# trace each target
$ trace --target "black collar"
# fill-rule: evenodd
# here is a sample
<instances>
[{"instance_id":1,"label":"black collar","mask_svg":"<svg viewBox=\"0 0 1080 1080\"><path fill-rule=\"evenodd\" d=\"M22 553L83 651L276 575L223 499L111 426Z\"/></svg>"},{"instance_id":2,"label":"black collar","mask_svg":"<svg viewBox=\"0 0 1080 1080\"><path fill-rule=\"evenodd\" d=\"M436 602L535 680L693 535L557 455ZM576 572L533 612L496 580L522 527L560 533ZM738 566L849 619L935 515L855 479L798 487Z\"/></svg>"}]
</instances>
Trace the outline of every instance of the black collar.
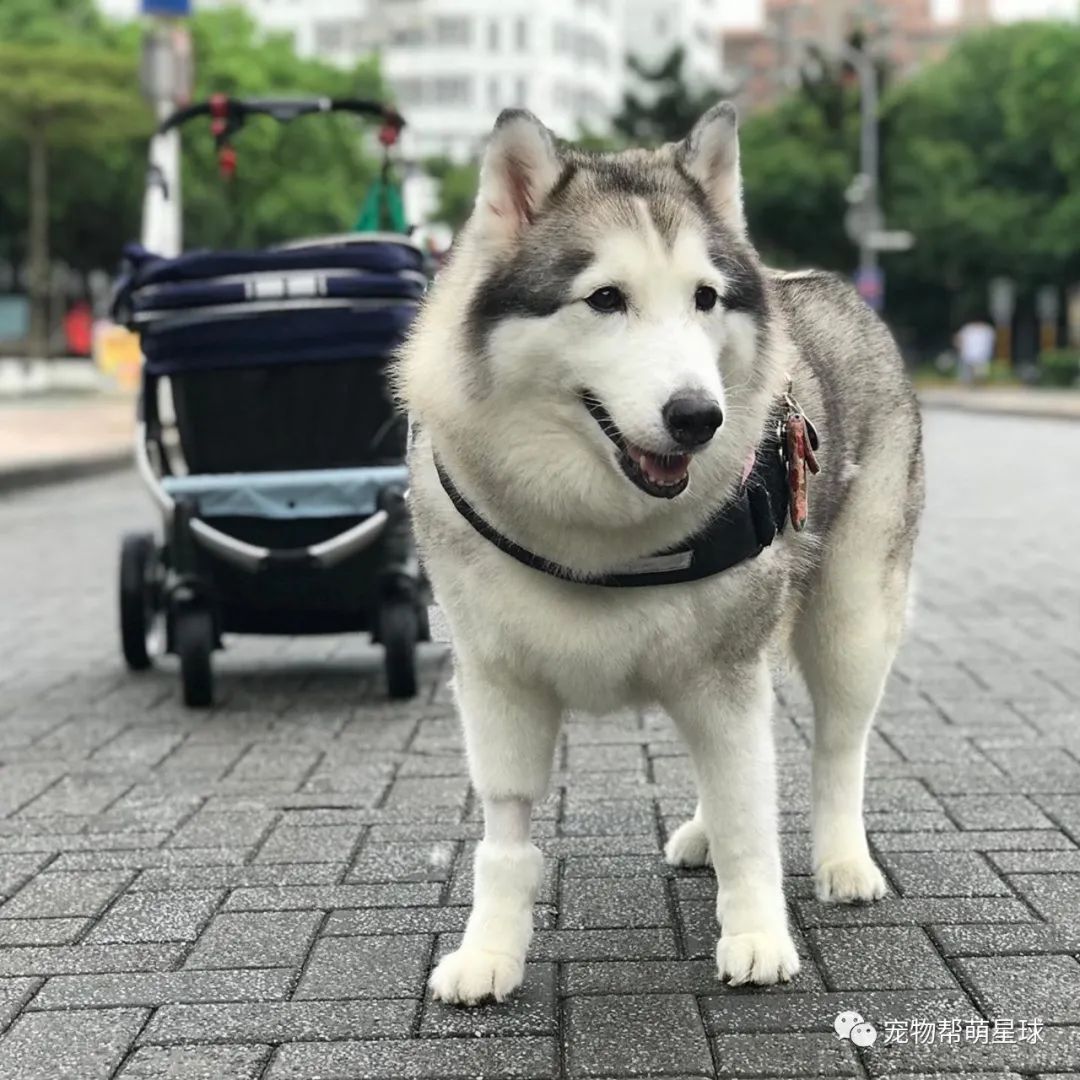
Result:
<instances>
[{"instance_id":1,"label":"black collar","mask_svg":"<svg viewBox=\"0 0 1080 1080\"><path fill-rule=\"evenodd\" d=\"M754 467L737 496L722 507L696 534L679 544L651 556L635 560L632 565L615 572L596 575L582 574L528 551L495 529L465 498L452 481L435 454L434 461L439 481L458 511L478 533L503 552L528 567L566 581L606 587L638 587L688 583L716 575L760 554L784 528L789 502L788 472L781 454L776 419L771 417L764 437L757 447Z\"/></svg>"}]
</instances>

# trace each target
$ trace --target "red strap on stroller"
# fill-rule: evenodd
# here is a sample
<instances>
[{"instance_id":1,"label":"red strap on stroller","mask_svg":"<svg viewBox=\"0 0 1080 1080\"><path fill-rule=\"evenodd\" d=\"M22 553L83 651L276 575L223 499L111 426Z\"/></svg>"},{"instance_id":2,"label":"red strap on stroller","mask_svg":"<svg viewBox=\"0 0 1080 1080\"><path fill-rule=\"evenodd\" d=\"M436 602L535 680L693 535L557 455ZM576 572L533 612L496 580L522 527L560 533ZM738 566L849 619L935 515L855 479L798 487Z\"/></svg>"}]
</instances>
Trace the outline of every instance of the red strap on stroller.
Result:
<instances>
[{"instance_id":1,"label":"red strap on stroller","mask_svg":"<svg viewBox=\"0 0 1080 1080\"><path fill-rule=\"evenodd\" d=\"M235 150L228 141L229 136L236 126L235 121L230 117L229 100L225 94L216 93L210 96L209 100L211 120L211 128L217 146L219 171L224 180L231 181L235 176L237 159Z\"/></svg>"}]
</instances>

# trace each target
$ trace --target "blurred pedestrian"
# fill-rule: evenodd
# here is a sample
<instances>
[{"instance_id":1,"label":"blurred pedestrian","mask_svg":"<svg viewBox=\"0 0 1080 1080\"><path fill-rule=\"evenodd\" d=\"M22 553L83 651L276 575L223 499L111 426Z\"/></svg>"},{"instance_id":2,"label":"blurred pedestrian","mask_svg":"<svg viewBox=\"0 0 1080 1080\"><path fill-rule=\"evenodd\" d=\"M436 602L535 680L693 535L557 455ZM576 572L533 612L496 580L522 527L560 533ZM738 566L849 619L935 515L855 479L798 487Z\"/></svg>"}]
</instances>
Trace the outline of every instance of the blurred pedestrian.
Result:
<instances>
[{"instance_id":1,"label":"blurred pedestrian","mask_svg":"<svg viewBox=\"0 0 1080 1080\"><path fill-rule=\"evenodd\" d=\"M976 318L968 321L959 329L954 338L954 343L958 354L960 380L966 384L985 380L989 374L990 364L993 357L996 338L994 327L986 320Z\"/></svg>"}]
</instances>

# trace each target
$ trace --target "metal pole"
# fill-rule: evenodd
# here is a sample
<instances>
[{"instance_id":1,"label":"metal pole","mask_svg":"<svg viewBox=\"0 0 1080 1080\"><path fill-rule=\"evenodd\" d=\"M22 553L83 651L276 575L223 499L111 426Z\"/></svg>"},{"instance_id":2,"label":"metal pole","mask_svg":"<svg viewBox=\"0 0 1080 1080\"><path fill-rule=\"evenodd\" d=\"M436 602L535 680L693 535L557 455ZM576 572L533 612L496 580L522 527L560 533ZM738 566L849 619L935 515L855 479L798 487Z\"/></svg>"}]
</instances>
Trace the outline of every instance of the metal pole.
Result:
<instances>
[{"instance_id":1,"label":"metal pole","mask_svg":"<svg viewBox=\"0 0 1080 1080\"><path fill-rule=\"evenodd\" d=\"M860 171L865 178L866 188L865 202L870 220L877 220L879 208L879 159L877 74L873 58L864 50L844 45L842 56L855 67L860 83L861 124L860 137ZM869 232L864 232L859 244L860 254L859 263L860 271L873 272L878 264L877 251L871 246Z\"/></svg>"}]
</instances>

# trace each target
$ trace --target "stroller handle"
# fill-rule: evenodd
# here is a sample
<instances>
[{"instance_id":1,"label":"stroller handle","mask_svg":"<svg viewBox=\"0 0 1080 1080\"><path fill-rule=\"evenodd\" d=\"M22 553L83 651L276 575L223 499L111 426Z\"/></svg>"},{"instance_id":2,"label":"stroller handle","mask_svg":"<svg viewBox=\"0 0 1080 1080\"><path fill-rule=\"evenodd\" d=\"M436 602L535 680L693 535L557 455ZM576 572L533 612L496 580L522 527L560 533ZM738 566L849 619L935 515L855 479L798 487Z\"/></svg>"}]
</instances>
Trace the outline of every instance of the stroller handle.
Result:
<instances>
[{"instance_id":1,"label":"stroller handle","mask_svg":"<svg viewBox=\"0 0 1080 1080\"><path fill-rule=\"evenodd\" d=\"M300 116L315 113L346 112L373 117L382 121L384 125L399 132L406 122L393 106L374 101L356 98L230 98L224 95L214 95L211 99L189 105L174 112L160 124L156 134L161 135L200 116L209 116L227 121L233 130L241 126L246 118L252 115L266 115L281 123L287 123Z\"/></svg>"}]
</instances>

